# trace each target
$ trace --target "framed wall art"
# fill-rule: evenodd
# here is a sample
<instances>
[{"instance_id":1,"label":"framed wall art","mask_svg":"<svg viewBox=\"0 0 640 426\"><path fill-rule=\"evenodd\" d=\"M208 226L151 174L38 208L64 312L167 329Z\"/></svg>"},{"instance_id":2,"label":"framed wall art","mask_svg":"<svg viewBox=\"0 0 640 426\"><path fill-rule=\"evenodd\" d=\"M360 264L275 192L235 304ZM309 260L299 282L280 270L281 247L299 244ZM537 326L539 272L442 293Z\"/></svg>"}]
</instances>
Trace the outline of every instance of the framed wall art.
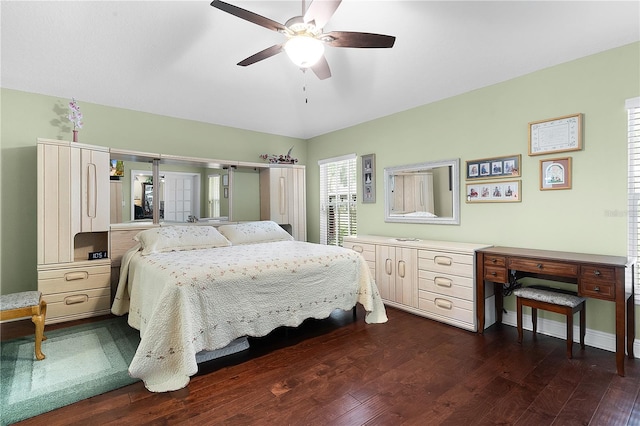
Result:
<instances>
[{"instance_id":1,"label":"framed wall art","mask_svg":"<svg viewBox=\"0 0 640 426\"><path fill-rule=\"evenodd\" d=\"M544 160L540 160L540 190L548 190L571 189L571 169L572 157L566 157L564 158L557 158Z\"/></svg>"},{"instance_id":2,"label":"framed wall art","mask_svg":"<svg viewBox=\"0 0 640 426\"><path fill-rule=\"evenodd\" d=\"M362 162L362 191L363 203L376 203L375 176L375 154L370 154L361 156Z\"/></svg>"},{"instance_id":3,"label":"framed wall art","mask_svg":"<svg viewBox=\"0 0 640 426\"><path fill-rule=\"evenodd\" d=\"M482 180L497 178L517 177L521 176L520 166L521 162L521 155L514 155L512 156L498 157L475 160L470 160L466 162L466 179L469 180Z\"/></svg>"},{"instance_id":4,"label":"framed wall art","mask_svg":"<svg viewBox=\"0 0 640 426\"><path fill-rule=\"evenodd\" d=\"M497 181L489 182L467 183L466 186L466 203L492 202L521 202L521 180L513 180L511 181Z\"/></svg>"},{"instance_id":5,"label":"framed wall art","mask_svg":"<svg viewBox=\"0 0 640 426\"><path fill-rule=\"evenodd\" d=\"M576 151L582 149L582 113L543 120L529 123L529 156L558 152Z\"/></svg>"}]
</instances>

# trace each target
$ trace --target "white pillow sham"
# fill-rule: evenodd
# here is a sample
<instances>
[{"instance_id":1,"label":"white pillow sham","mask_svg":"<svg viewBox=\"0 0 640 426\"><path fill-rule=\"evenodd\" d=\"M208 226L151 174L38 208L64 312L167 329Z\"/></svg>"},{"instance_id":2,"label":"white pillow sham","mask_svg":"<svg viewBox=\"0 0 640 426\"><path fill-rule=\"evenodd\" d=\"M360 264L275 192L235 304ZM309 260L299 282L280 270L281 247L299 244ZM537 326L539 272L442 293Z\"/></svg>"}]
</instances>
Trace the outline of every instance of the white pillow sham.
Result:
<instances>
[{"instance_id":1,"label":"white pillow sham","mask_svg":"<svg viewBox=\"0 0 640 426\"><path fill-rule=\"evenodd\" d=\"M276 223L272 221L259 221L257 222L249 222L231 225L223 225L218 228L219 232L223 235L234 245L248 244L265 242L286 241L295 240L291 235Z\"/></svg>"},{"instance_id":2,"label":"white pillow sham","mask_svg":"<svg viewBox=\"0 0 640 426\"><path fill-rule=\"evenodd\" d=\"M232 244L212 226L168 226L145 230L138 233L133 239L140 243L142 248L142 255L172 251L176 251L220 247L230 246Z\"/></svg>"}]
</instances>

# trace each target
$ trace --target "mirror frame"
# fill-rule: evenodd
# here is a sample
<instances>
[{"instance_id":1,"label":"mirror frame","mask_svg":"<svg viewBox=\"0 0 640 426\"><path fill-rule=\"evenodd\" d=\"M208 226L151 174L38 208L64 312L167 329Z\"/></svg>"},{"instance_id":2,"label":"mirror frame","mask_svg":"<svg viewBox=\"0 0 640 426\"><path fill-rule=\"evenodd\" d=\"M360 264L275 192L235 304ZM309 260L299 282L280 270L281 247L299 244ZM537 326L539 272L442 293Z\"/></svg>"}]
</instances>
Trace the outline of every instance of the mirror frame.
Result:
<instances>
[{"instance_id":1,"label":"mirror frame","mask_svg":"<svg viewBox=\"0 0 640 426\"><path fill-rule=\"evenodd\" d=\"M456 159L428 162L384 168L384 190L385 198L384 202L385 212L385 222L402 223L441 224L452 225L458 225L460 222L460 185L459 172L460 158ZM451 180L453 216L443 217L422 217L395 215L391 214L391 201L393 198L391 193L390 180L392 176L400 172L404 173L424 171L438 167L451 167Z\"/></svg>"}]
</instances>

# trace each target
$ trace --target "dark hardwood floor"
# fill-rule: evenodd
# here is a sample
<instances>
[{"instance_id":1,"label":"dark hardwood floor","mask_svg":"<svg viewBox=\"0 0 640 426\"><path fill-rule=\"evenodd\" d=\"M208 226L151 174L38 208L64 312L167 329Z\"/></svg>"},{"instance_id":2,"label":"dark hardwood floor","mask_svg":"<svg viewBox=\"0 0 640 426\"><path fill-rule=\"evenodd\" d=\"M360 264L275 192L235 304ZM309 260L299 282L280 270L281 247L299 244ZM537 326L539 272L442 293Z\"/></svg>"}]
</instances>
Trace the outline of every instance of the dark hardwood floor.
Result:
<instances>
[{"instance_id":1,"label":"dark hardwood floor","mask_svg":"<svg viewBox=\"0 0 640 426\"><path fill-rule=\"evenodd\" d=\"M252 339L249 351L205 364L185 389L170 393L156 394L148 392L140 382L24 421L21 425L183 424L238 425L490 425L640 425L640 361L626 359L626 377L617 377L614 353L588 347L583 351L574 344L574 360L565 358L565 340L539 335L534 340L530 332L525 332L523 345L518 345L515 327L496 325L479 335L393 309L388 307L389 323L370 326L363 321L364 314L359 306L357 322L353 322L351 312L335 312L329 319L308 321L296 329L278 329L265 338ZM2 340L34 332L30 320L1 325ZM70 324L46 326L49 330Z\"/></svg>"}]
</instances>

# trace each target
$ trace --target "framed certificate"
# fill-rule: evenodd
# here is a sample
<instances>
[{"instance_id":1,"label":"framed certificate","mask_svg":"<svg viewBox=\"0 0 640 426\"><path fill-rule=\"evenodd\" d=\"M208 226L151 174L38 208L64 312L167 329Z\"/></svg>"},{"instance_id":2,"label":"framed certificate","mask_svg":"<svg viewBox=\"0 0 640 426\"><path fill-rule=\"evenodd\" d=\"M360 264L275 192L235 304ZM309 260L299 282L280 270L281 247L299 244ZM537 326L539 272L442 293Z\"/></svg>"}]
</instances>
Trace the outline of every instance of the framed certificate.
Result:
<instances>
[{"instance_id":1,"label":"framed certificate","mask_svg":"<svg viewBox=\"0 0 640 426\"><path fill-rule=\"evenodd\" d=\"M559 152L576 151L582 149L582 114L576 114L550 119L532 122L529 123L529 155L531 156Z\"/></svg>"}]
</instances>

